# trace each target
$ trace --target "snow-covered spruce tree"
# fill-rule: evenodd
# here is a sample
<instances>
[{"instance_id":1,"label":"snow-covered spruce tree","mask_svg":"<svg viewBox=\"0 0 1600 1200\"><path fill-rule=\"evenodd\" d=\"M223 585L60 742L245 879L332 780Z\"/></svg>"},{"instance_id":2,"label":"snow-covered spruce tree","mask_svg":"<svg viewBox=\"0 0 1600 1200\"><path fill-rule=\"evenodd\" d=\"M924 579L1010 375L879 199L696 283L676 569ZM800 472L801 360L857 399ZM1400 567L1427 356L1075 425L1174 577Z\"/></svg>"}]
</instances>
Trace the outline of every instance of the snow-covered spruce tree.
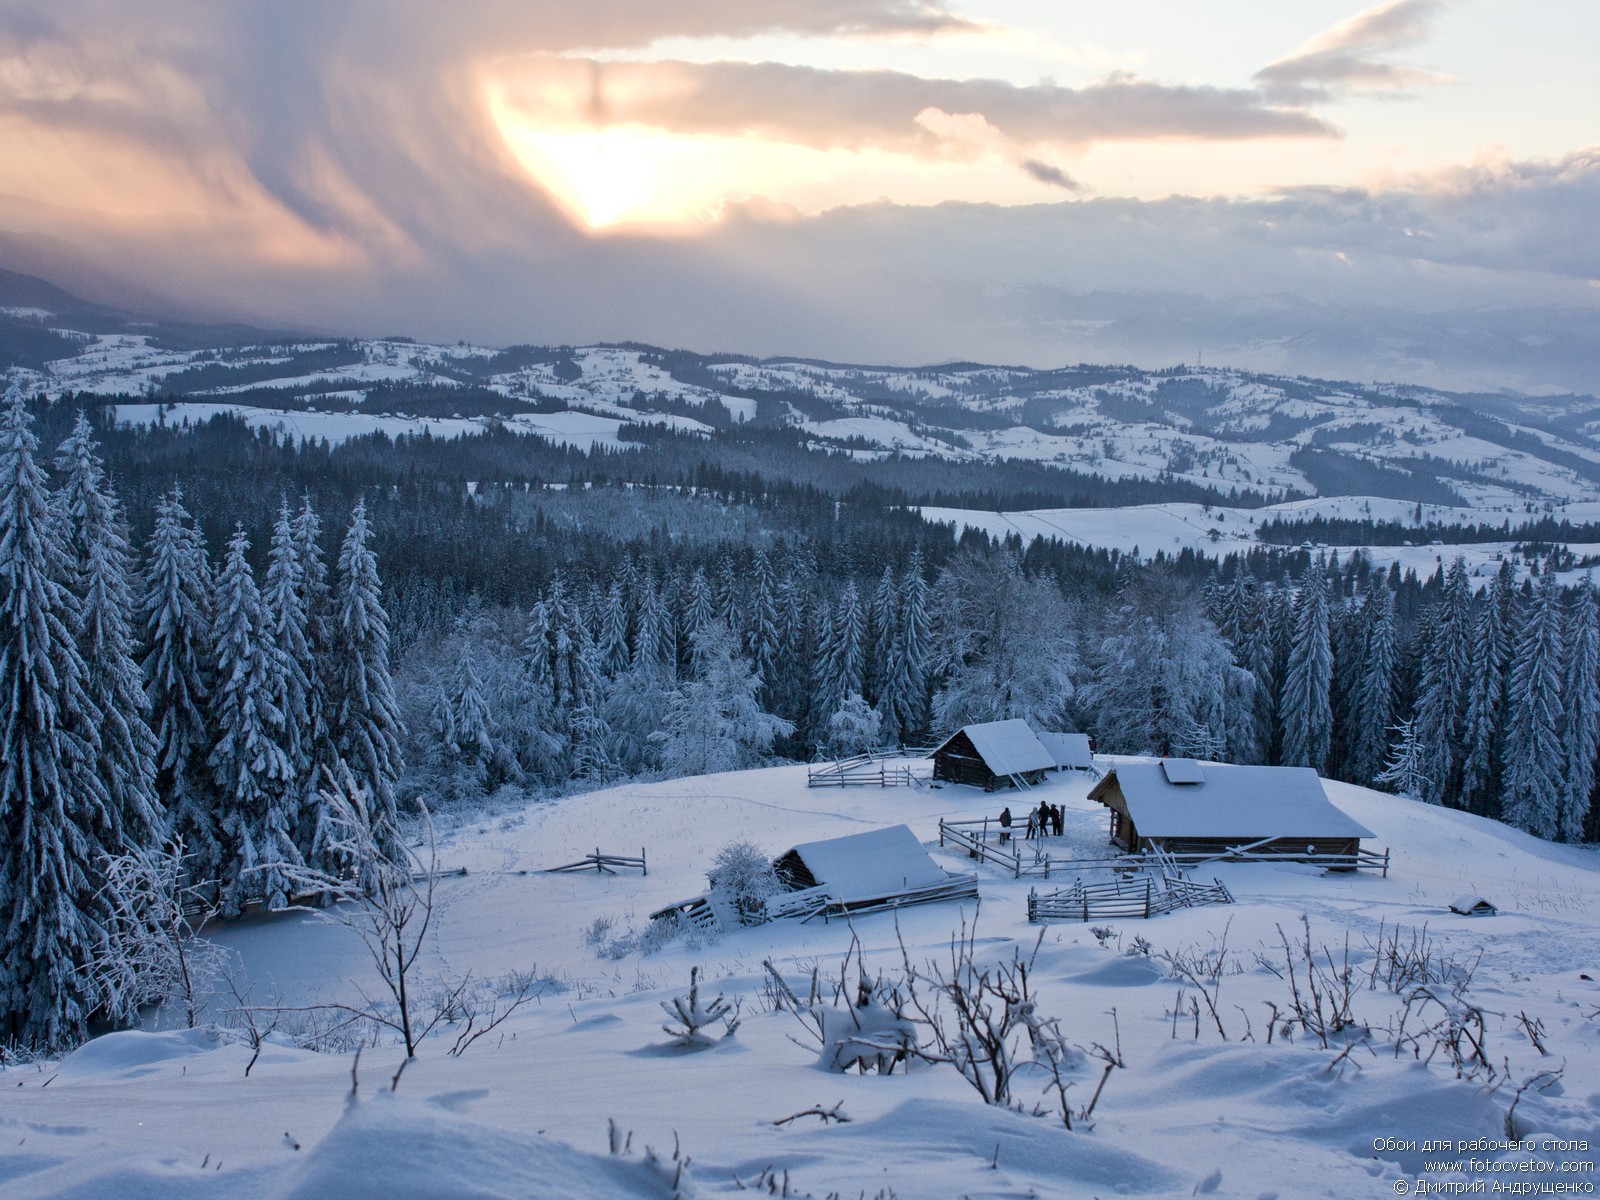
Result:
<instances>
[{"instance_id":1,"label":"snow-covered spruce tree","mask_svg":"<svg viewBox=\"0 0 1600 1200\"><path fill-rule=\"evenodd\" d=\"M277 651L276 693L272 701L281 714L280 745L289 764L290 781L285 801L293 808L289 831L302 862L311 854L316 820L307 812L315 808L315 790L312 784L312 743L309 739L313 693L317 690L316 664L311 651L304 565L287 502L283 501L274 525L262 596L265 641Z\"/></svg>"},{"instance_id":2,"label":"snow-covered spruce tree","mask_svg":"<svg viewBox=\"0 0 1600 1200\"><path fill-rule=\"evenodd\" d=\"M592 681L579 696L569 716L572 777L594 783L602 782L616 775L612 743L612 731L605 717L603 706L603 692L606 682L603 676L599 646L588 641L582 648L583 668L586 679Z\"/></svg>"},{"instance_id":3,"label":"snow-covered spruce tree","mask_svg":"<svg viewBox=\"0 0 1600 1200\"><path fill-rule=\"evenodd\" d=\"M178 488L157 503L155 528L149 544L140 610L148 650L143 664L145 685L157 747L157 792L165 801L169 834L186 847L185 867L194 882L219 880L222 861L222 840L216 780L208 761L214 738L209 714L214 670L211 572L201 535L183 505Z\"/></svg>"},{"instance_id":4,"label":"snow-covered spruce tree","mask_svg":"<svg viewBox=\"0 0 1600 1200\"><path fill-rule=\"evenodd\" d=\"M1463 557L1457 557L1445 578L1427 642L1423 648L1413 723L1422 761L1424 788L1422 798L1432 804L1455 804L1459 798L1461 764L1464 757L1461 731L1470 674L1471 637L1473 620L1470 586Z\"/></svg>"},{"instance_id":5,"label":"snow-covered spruce tree","mask_svg":"<svg viewBox=\"0 0 1600 1200\"><path fill-rule=\"evenodd\" d=\"M859 694L862 688L866 661L865 619L853 579L846 583L824 632L825 640L820 644L816 667L815 711L825 720L842 707L847 697L853 693Z\"/></svg>"},{"instance_id":6,"label":"snow-covered spruce tree","mask_svg":"<svg viewBox=\"0 0 1600 1200\"><path fill-rule=\"evenodd\" d=\"M337 768L337 753L329 733L328 708L334 669L331 628L331 592L328 568L321 545L321 522L307 495L293 520L293 537L299 569L299 600L305 623L304 638L308 655L305 724L300 738L308 759L299 827L295 830L295 840L308 866L318 870L325 866L317 843L321 783Z\"/></svg>"},{"instance_id":7,"label":"snow-covered spruce tree","mask_svg":"<svg viewBox=\"0 0 1600 1200\"><path fill-rule=\"evenodd\" d=\"M66 549L69 586L78 600L77 640L87 669L85 688L94 707L101 715L96 772L109 793L108 824L98 832L98 841L111 855L154 847L161 826L160 807L155 790L156 741L147 721L149 706L135 654L133 591L130 576L132 554L115 495L109 487L88 418L80 412L71 435L62 443L55 463L63 478L53 504Z\"/></svg>"},{"instance_id":8,"label":"snow-covered spruce tree","mask_svg":"<svg viewBox=\"0 0 1600 1200\"><path fill-rule=\"evenodd\" d=\"M599 625L599 635L597 647L599 669L608 677L617 675L627 668L633 656L629 642L629 616L621 581L613 579L603 599Z\"/></svg>"},{"instance_id":9,"label":"snow-covered spruce tree","mask_svg":"<svg viewBox=\"0 0 1600 1200\"><path fill-rule=\"evenodd\" d=\"M758 677L763 681L760 697L763 704L770 706L774 698L773 683L777 675L778 656L780 651L780 617L778 609L778 590L766 549L757 549L750 585L746 631L744 642L746 652Z\"/></svg>"},{"instance_id":10,"label":"snow-covered spruce tree","mask_svg":"<svg viewBox=\"0 0 1600 1200\"><path fill-rule=\"evenodd\" d=\"M1331 650L1325 564L1320 556L1302 581L1295 605L1293 631L1281 702L1284 741L1282 758L1285 765L1309 766L1322 771L1329 749L1331 716L1330 693L1333 666Z\"/></svg>"},{"instance_id":11,"label":"snow-covered spruce tree","mask_svg":"<svg viewBox=\"0 0 1600 1200\"><path fill-rule=\"evenodd\" d=\"M697 636L712 625L716 618L716 607L711 588L704 571L697 566L690 578L680 589L683 602L681 636L679 643L682 656L680 670L692 665Z\"/></svg>"},{"instance_id":12,"label":"snow-covered spruce tree","mask_svg":"<svg viewBox=\"0 0 1600 1200\"><path fill-rule=\"evenodd\" d=\"M1600 608L1592 581L1578 590L1569 619L1564 676L1565 719L1563 725L1564 759L1558 809L1555 822L1555 837L1562 842L1582 841L1594 789L1597 753L1600 749Z\"/></svg>"},{"instance_id":13,"label":"snow-covered spruce tree","mask_svg":"<svg viewBox=\"0 0 1600 1200\"><path fill-rule=\"evenodd\" d=\"M393 843L393 833L398 827L394 788L402 767L399 716L390 673L388 617L381 600L381 584L376 557L369 546L371 531L364 500L357 503L338 560L338 577L333 599L331 628L333 680L328 709L329 730L337 756L348 768L351 781L364 792L380 850L393 862L402 861L403 847ZM371 863L344 863L360 869L371 875Z\"/></svg>"},{"instance_id":14,"label":"snow-covered spruce tree","mask_svg":"<svg viewBox=\"0 0 1600 1200\"><path fill-rule=\"evenodd\" d=\"M1273 748L1277 708L1276 638L1273 620L1275 600L1254 577L1241 574L1218 600L1220 615L1219 629L1233 649L1235 663L1252 676L1252 721L1238 754L1240 762L1268 763Z\"/></svg>"},{"instance_id":15,"label":"snow-covered spruce tree","mask_svg":"<svg viewBox=\"0 0 1600 1200\"><path fill-rule=\"evenodd\" d=\"M868 649L863 694L873 706L882 708L899 619L899 604L898 583L891 564L886 563L874 590L868 608Z\"/></svg>"},{"instance_id":16,"label":"snow-covered spruce tree","mask_svg":"<svg viewBox=\"0 0 1600 1200\"><path fill-rule=\"evenodd\" d=\"M109 819L111 800L96 771L101 717L87 692L87 671L72 633L78 619L76 600L63 581L68 571L67 553L49 516L48 492L25 398L13 385L0 418L0 716L0 1043L57 1051L81 1039L99 1000L92 970L104 937L105 909L100 873L104 855L122 850L96 842Z\"/></svg>"},{"instance_id":17,"label":"snow-covered spruce tree","mask_svg":"<svg viewBox=\"0 0 1600 1200\"><path fill-rule=\"evenodd\" d=\"M1370 785L1384 768L1388 734L1394 721L1394 679L1397 656L1393 597L1386 587L1379 586L1368 595L1363 611L1364 632L1360 670L1352 701L1352 724L1348 769L1354 781L1364 785Z\"/></svg>"},{"instance_id":18,"label":"snow-covered spruce tree","mask_svg":"<svg viewBox=\"0 0 1600 1200\"><path fill-rule=\"evenodd\" d=\"M289 871L301 862L292 834L299 809L297 782L284 746L283 712L277 701L283 692L284 662L271 637L262 601L247 556L250 540L241 525L232 536L216 586L214 635L217 655L217 682L213 708L218 740L209 759L220 795L223 851L220 873L222 912L237 916L248 900L259 895L270 910L288 906L291 881Z\"/></svg>"},{"instance_id":19,"label":"snow-covered spruce tree","mask_svg":"<svg viewBox=\"0 0 1600 1200\"><path fill-rule=\"evenodd\" d=\"M744 769L760 765L770 753L774 739L792 732L792 724L761 709L757 697L761 685L747 660L736 654L734 636L728 628L715 622L696 636L695 659L703 664L700 678L681 685L672 695L664 726L652 738L660 744L663 770L675 777Z\"/></svg>"},{"instance_id":20,"label":"snow-covered spruce tree","mask_svg":"<svg viewBox=\"0 0 1600 1200\"><path fill-rule=\"evenodd\" d=\"M929 678L932 637L929 588L925 578L920 548L916 548L899 584L899 608L879 698L879 707L890 735L905 744L920 739L928 730Z\"/></svg>"},{"instance_id":21,"label":"snow-covered spruce tree","mask_svg":"<svg viewBox=\"0 0 1600 1200\"><path fill-rule=\"evenodd\" d=\"M1510 579L1503 576L1497 578L1479 610L1472 640L1472 656L1463 731L1460 806L1484 816L1498 816L1504 719L1504 699L1508 653L1505 615L1510 609Z\"/></svg>"},{"instance_id":22,"label":"snow-covered spruce tree","mask_svg":"<svg viewBox=\"0 0 1600 1200\"><path fill-rule=\"evenodd\" d=\"M1503 776L1502 820L1542 838L1556 837L1562 786L1561 773L1565 765L1561 734L1562 612L1554 572L1546 572L1525 614L1515 643L1512 672L1507 694L1507 727Z\"/></svg>"}]
</instances>

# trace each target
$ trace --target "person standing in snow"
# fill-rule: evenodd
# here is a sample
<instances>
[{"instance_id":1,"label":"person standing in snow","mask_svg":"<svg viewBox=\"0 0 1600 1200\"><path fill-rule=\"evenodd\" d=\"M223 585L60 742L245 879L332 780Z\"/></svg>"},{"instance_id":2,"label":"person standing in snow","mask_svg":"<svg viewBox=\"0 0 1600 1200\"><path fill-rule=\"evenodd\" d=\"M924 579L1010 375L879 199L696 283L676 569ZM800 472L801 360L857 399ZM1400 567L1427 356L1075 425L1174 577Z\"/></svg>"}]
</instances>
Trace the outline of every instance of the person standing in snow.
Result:
<instances>
[{"instance_id":1,"label":"person standing in snow","mask_svg":"<svg viewBox=\"0 0 1600 1200\"><path fill-rule=\"evenodd\" d=\"M1012 825L1012 815L1008 805L1002 811L999 816L999 823L1001 827L999 838L999 844L1003 846L1008 844L1011 836L1010 832Z\"/></svg>"},{"instance_id":2,"label":"person standing in snow","mask_svg":"<svg viewBox=\"0 0 1600 1200\"><path fill-rule=\"evenodd\" d=\"M1051 829L1051 806L1045 801L1041 801L1036 816L1040 839L1049 836Z\"/></svg>"}]
</instances>

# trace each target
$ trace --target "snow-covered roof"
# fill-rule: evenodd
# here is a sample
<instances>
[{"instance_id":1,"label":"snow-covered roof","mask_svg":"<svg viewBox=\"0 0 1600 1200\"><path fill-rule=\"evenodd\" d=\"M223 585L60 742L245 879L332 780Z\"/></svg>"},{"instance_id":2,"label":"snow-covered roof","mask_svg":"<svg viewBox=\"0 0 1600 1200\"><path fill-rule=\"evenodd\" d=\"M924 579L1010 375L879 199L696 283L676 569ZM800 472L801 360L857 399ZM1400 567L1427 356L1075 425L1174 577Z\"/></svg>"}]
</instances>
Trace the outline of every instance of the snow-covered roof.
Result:
<instances>
[{"instance_id":1,"label":"snow-covered roof","mask_svg":"<svg viewBox=\"0 0 1600 1200\"><path fill-rule=\"evenodd\" d=\"M1039 742L1054 759L1057 767L1088 768L1093 766L1093 757L1087 734L1040 731L1036 735Z\"/></svg>"},{"instance_id":2,"label":"snow-covered roof","mask_svg":"<svg viewBox=\"0 0 1600 1200\"><path fill-rule=\"evenodd\" d=\"M1334 806L1328 799L1316 771L1303 767L1240 766L1207 762L1203 767L1201 783L1171 783L1162 763L1126 763L1115 766L1088 794L1101 802L1114 786L1119 787L1130 816L1142 837L1179 837L1259 839L1284 837L1336 839L1370 837L1374 835Z\"/></svg>"},{"instance_id":3,"label":"snow-covered roof","mask_svg":"<svg viewBox=\"0 0 1600 1200\"><path fill-rule=\"evenodd\" d=\"M1054 756L1045 747L1025 720L1019 719L966 725L935 751L943 750L954 737L964 734L993 773L1002 776L1050 769L1057 765Z\"/></svg>"},{"instance_id":4,"label":"snow-covered roof","mask_svg":"<svg viewBox=\"0 0 1600 1200\"><path fill-rule=\"evenodd\" d=\"M949 875L933 861L908 827L904 824L831 839L797 845L791 852L799 856L819 885L826 886L836 899L844 902L885 896L910 888L945 882Z\"/></svg>"}]
</instances>

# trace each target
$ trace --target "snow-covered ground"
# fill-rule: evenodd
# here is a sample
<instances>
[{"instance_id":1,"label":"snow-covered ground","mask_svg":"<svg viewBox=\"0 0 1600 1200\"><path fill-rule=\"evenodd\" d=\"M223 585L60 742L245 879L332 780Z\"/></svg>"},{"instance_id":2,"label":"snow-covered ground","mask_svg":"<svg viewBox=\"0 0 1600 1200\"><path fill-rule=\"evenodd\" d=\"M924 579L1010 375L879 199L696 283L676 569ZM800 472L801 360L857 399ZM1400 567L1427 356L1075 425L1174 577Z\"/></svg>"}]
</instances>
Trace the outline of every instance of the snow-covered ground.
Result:
<instances>
[{"instance_id":1,"label":"snow-covered ground","mask_svg":"<svg viewBox=\"0 0 1600 1200\"><path fill-rule=\"evenodd\" d=\"M716 848L742 837L775 854L797 843L905 822L946 868L966 871L975 864L937 846L938 819L994 815L1007 798L970 789L808 790L802 767L622 787L456 822L440 839L442 878L425 979L526 971L547 981L545 996L455 1058L456 1027L435 1032L390 1093L402 1052L386 1043L355 1056L270 1045L246 1077L250 1051L235 1035L209 1031L109 1034L61 1061L7 1070L0 1079L0 1190L9 1197L670 1197L675 1145L692 1160L682 1195L733 1196L748 1188L814 1196L982 1197L1211 1196L1352 1197L1404 1194L1426 1183L1593 1183L1600 1114L1600 854L1540 842L1495 823L1333 783L1329 796L1393 852L1390 874L1332 875L1301 865L1214 865L1199 874L1221 878L1238 902L1154 919L1045 926L1031 983L1040 1008L1081 1048L1120 1043L1124 1068L1111 1072L1091 1120L1068 1132L1058 1120L987 1107L949 1065L920 1065L886 1076L826 1073L794 1015L772 1011L761 962L769 958L796 986L837 977L854 932L871 973L898 978L905 964L945 956L963 920L977 922L977 952L1001 959L1040 936L1025 920L1027 890L1068 886L1072 874L1020 881L980 866L981 910L947 903L829 923L788 921L728 932L715 941L610 959L585 942L597 918L638 928L655 907L698 894ZM1397 929L1430 939L1434 963L1472 972L1464 1003L1480 1005L1494 1078L1461 1079L1439 1051L1428 1064L1393 1046L1401 1000L1372 975L1377 943ZM220 929L256 1002L355 1001L374 984L370 962L348 934L307 915L278 915ZM1281 931L1294 943L1305 917L1316 953L1355 971L1351 1011L1372 1039L1268 1036L1269 1006L1291 1002ZM659 1002L686 991L690 967L744 1009L737 1035L697 1054L668 1049ZM1046 844L1057 858L1105 854L1106 818L1081 776L1056 776L1040 792L1067 809L1066 837ZM1216 985L1217 1023L1161 959L1222 951ZM649 875L541 874L594 850L648 854ZM1516 1102L1517 1149L1474 1153L1456 1144L1505 1139L1507 1112L1522 1082L1557 1067L1563 1075ZM1501 906L1496 917L1455 917L1446 905L1467 890ZM1093 1058L1074 1073L1073 1105L1087 1105L1101 1071ZM836 1104L849 1123L779 1119ZM223 1020L234 1000L213 997L210 1017ZM608 1124L628 1150L609 1154Z\"/></svg>"},{"instance_id":2,"label":"snow-covered ground","mask_svg":"<svg viewBox=\"0 0 1600 1200\"><path fill-rule=\"evenodd\" d=\"M1255 509L1175 503L1109 508L1060 509L1002 513L928 506L917 509L929 521L954 524L958 531L975 528L997 539L1019 534L1025 544L1040 537L1152 558L1160 550L1171 556L1187 549L1215 559L1262 548L1257 529L1275 519L1290 521L1319 517L1415 523L1416 503L1370 497L1329 497L1289 502ZM1360 552L1382 567L1395 563L1424 577L1461 555L1470 574L1483 580L1493 576L1505 558L1519 560L1512 541L1453 543L1443 538L1435 545L1419 532L1416 546L1319 546L1344 558ZM1546 514L1523 513L1512 517L1498 509L1422 505L1423 523L1445 525L1499 524L1508 519L1515 525ZM1564 506L1554 516L1577 524L1597 520L1597 504L1582 503ZM1567 547L1578 557L1600 554L1600 546L1570 542ZM1578 582L1583 572L1568 572L1566 582Z\"/></svg>"}]
</instances>

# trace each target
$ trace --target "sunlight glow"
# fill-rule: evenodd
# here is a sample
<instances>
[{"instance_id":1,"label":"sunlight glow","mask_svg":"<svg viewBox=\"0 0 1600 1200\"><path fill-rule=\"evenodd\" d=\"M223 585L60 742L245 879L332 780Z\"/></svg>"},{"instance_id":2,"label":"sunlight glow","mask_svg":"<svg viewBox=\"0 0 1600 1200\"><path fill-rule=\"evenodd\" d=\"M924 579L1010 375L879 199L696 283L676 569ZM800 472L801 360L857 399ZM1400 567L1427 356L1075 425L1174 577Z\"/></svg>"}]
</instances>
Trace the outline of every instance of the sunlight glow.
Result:
<instances>
[{"instance_id":1,"label":"sunlight glow","mask_svg":"<svg viewBox=\"0 0 1600 1200\"><path fill-rule=\"evenodd\" d=\"M687 230L721 221L729 206L762 198L797 214L812 215L837 206L881 201L926 205L948 200L1013 204L1060 199L1062 193L1025 174L1010 155L977 139L960 145L950 159L932 160L878 150L823 149L757 137L682 134L639 124L600 125L576 120L538 120L491 94L491 114L516 161L577 221L593 230L641 226ZM774 205L764 205L770 218Z\"/></svg>"}]
</instances>

